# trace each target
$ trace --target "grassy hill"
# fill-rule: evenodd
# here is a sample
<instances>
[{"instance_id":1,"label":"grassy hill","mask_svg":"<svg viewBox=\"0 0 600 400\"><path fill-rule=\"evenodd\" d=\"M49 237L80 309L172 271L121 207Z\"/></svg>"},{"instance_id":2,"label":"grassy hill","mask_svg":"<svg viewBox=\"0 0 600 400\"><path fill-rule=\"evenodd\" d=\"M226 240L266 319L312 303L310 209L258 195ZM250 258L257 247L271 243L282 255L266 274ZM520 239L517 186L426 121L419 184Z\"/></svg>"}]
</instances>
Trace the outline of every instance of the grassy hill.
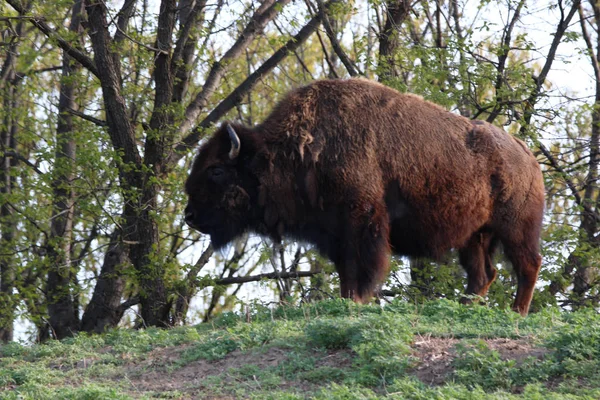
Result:
<instances>
[{"instance_id":1,"label":"grassy hill","mask_svg":"<svg viewBox=\"0 0 600 400\"><path fill-rule=\"evenodd\" d=\"M512 312L480 306L468 307L442 300L417 306L396 302L383 307L358 305L340 299L296 307L283 307L272 310L259 307L244 315L224 314L209 324L165 330L116 330L101 336L78 336L72 339L28 347L15 344L0 346L0 399L127 399L131 398L268 399L516 399L600 399L600 316L594 310L566 313L548 309L524 319Z\"/></svg>"}]
</instances>

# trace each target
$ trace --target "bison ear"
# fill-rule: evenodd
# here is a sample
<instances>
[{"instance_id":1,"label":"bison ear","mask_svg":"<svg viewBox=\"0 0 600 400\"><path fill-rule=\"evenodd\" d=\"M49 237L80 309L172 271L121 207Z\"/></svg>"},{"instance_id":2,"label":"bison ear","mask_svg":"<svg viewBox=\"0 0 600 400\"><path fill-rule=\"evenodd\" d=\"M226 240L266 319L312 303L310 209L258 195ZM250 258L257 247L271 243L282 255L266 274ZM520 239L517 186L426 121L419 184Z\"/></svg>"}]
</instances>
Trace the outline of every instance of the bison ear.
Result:
<instances>
[{"instance_id":1,"label":"bison ear","mask_svg":"<svg viewBox=\"0 0 600 400\"><path fill-rule=\"evenodd\" d=\"M233 127L229 124L227 124L226 128L228 132L230 140L231 140L231 149L229 153L229 158L233 160L233 159L237 158L240 152L241 144L241 142Z\"/></svg>"}]
</instances>

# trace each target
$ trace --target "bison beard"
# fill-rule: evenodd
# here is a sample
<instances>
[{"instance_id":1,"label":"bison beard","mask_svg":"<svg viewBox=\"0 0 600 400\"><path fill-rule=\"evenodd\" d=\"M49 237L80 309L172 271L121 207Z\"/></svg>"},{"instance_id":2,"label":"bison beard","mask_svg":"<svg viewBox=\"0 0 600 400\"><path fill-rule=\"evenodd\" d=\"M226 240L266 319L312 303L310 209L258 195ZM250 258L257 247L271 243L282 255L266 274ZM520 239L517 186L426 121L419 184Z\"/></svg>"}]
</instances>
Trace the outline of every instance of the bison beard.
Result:
<instances>
[{"instance_id":1,"label":"bison beard","mask_svg":"<svg viewBox=\"0 0 600 400\"><path fill-rule=\"evenodd\" d=\"M523 315L527 314L540 267L539 241L544 202L544 186L539 165L524 143L488 123L466 119L413 95L400 93L380 84L361 79L318 81L290 93L261 125L252 128L225 123L199 150L186 184L189 199L185 219L190 226L210 235L215 246L223 246L245 231L253 231L278 241L285 235L312 243L335 263L340 279L342 296L366 302L387 274L390 251L409 256L438 258L451 249L457 249L468 278L466 293L484 296L496 276L492 255L499 242L514 267L518 288L513 308Z\"/></svg>"}]
</instances>

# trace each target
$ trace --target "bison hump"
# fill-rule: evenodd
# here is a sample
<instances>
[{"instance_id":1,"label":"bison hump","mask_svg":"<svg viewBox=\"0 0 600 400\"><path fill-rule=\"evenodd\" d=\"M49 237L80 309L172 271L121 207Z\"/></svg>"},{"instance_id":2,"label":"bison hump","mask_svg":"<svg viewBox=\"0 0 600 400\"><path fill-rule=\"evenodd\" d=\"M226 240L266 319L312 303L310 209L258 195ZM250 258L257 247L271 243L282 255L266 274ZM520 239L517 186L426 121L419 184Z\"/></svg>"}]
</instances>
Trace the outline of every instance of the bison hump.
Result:
<instances>
[{"instance_id":1,"label":"bison hump","mask_svg":"<svg viewBox=\"0 0 600 400\"><path fill-rule=\"evenodd\" d=\"M512 187L511 167L508 163L509 154L514 150L514 141L510 135L504 131L484 121L474 120L472 123L472 128L467 134L465 142L467 148L476 156L484 159L483 165L487 166L490 179L491 195L496 201L505 202L511 197Z\"/></svg>"}]
</instances>

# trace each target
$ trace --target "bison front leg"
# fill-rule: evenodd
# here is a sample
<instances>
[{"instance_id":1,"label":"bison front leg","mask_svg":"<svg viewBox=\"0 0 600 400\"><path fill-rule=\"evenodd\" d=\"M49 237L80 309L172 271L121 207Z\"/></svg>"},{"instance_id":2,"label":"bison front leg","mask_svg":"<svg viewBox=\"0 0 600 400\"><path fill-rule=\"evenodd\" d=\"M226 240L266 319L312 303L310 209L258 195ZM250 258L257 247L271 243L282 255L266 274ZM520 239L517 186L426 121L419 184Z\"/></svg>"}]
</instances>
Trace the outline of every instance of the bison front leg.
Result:
<instances>
[{"instance_id":1,"label":"bison front leg","mask_svg":"<svg viewBox=\"0 0 600 400\"><path fill-rule=\"evenodd\" d=\"M477 295L482 297L486 295L491 285L497 276L497 272L493 265L492 258L496 245L491 233L485 232L476 232L469 240L466 246L459 250L459 260L466 272L468 281L466 291L466 295ZM461 303L470 303L472 300L467 297L461 299Z\"/></svg>"},{"instance_id":2,"label":"bison front leg","mask_svg":"<svg viewBox=\"0 0 600 400\"><path fill-rule=\"evenodd\" d=\"M390 250L388 241L389 235L388 215L385 206L381 203L358 202L351 205L344 210L340 246L340 259L335 263L340 277L340 289L342 297L349 298L361 303L368 302L377 286L383 281L388 271Z\"/></svg>"}]
</instances>

